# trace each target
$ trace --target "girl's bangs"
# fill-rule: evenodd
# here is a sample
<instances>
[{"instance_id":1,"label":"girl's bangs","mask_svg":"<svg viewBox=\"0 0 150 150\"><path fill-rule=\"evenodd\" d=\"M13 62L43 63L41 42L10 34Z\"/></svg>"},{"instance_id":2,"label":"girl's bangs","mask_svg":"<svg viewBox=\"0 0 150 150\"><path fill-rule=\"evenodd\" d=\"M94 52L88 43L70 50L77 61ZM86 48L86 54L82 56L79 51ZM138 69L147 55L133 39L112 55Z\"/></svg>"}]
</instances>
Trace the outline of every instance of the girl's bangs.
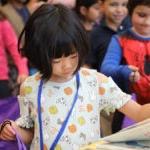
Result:
<instances>
[{"instance_id":1,"label":"girl's bangs","mask_svg":"<svg viewBox=\"0 0 150 150\"><path fill-rule=\"evenodd\" d=\"M74 49L73 45L67 44L65 46L64 44L62 48L62 46L57 46L55 50L54 57L55 58L59 58L63 56L67 57L68 56L76 52L75 47Z\"/></svg>"},{"instance_id":2,"label":"girl's bangs","mask_svg":"<svg viewBox=\"0 0 150 150\"><path fill-rule=\"evenodd\" d=\"M69 55L74 53L77 52L77 49L75 45L76 41L73 39L69 37L69 38L64 36L64 38L57 39L56 42L55 47L53 49L53 55L54 53L53 58L59 58L63 56L69 56Z\"/></svg>"}]
</instances>

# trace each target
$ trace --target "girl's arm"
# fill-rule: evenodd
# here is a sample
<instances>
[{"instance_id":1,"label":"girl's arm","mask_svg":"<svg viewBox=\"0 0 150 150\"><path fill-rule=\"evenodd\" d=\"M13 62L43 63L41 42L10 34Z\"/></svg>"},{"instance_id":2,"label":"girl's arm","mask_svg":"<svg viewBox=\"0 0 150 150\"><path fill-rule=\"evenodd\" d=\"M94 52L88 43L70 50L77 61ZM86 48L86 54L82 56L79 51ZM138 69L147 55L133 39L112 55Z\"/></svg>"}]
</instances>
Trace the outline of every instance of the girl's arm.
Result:
<instances>
[{"instance_id":1,"label":"girl's arm","mask_svg":"<svg viewBox=\"0 0 150 150\"><path fill-rule=\"evenodd\" d=\"M129 95L123 92L122 91L110 77L109 78L103 75L104 74L97 73L97 77L99 84L100 106L108 113L112 112L116 109L123 113L130 118L136 121L137 122L141 121L145 119L150 118L150 104L141 105L130 99L132 98L131 95Z\"/></svg>"},{"instance_id":2,"label":"girl's arm","mask_svg":"<svg viewBox=\"0 0 150 150\"><path fill-rule=\"evenodd\" d=\"M141 105L132 100L131 100L127 102L123 107L118 110L123 113L130 118L136 121L137 122L150 118L150 104Z\"/></svg>"},{"instance_id":3,"label":"girl's arm","mask_svg":"<svg viewBox=\"0 0 150 150\"><path fill-rule=\"evenodd\" d=\"M16 136L16 132L17 132L25 144L30 144L33 138L34 132L33 133L33 128L31 129L25 129L18 126L17 125L14 121L11 121L11 126L10 124L6 124L2 130L0 136L1 139L6 140L15 140Z\"/></svg>"}]
</instances>

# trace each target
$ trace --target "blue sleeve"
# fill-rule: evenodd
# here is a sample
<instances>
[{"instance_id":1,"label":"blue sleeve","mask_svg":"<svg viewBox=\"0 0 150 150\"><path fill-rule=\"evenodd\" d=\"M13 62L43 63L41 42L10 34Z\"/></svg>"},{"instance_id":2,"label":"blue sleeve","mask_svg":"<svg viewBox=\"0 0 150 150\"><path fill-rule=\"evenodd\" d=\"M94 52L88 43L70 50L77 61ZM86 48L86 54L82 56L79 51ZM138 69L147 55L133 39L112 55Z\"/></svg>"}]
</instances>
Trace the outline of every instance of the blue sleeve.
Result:
<instances>
[{"instance_id":1,"label":"blue sleeve","mask_svg":"<svg viewBox=\"0 0 150 150\"><path fill-rule=\"evenodd\" d=\"M100 71L106 75L107 76L111 76L115 81L119 80L123 80L127 81L129 80L129 76L131 72L131 71L128 67L127 65L123 65L121 64L122 58L122 50L119 42L117 38L117 36L113 36L107 50L107 52L103 61L102 65L100 69Z\"/></svg>"}]
</instances>

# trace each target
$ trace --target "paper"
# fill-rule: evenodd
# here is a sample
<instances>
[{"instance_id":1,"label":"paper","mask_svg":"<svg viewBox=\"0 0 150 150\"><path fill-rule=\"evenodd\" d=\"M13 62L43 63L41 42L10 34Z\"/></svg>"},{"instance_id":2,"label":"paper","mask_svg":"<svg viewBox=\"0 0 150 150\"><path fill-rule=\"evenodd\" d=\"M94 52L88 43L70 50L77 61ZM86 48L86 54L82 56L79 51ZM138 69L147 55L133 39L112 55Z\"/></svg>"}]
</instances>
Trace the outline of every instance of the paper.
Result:
<instances>
[{"instance_id":1,"label":"paper","mask_svg":"<svg viewBox=\"0 0 150 150\"><path fill-rule=\"evenodd\" d=\"M89 145L84 146L79 150L150 150L150 119L148 119L146 120L141 122L133 125L122 130L116 133L109 136L103 137L105 138L100 138L98 141L93 143Z\"/></svg>"}]
</instances>

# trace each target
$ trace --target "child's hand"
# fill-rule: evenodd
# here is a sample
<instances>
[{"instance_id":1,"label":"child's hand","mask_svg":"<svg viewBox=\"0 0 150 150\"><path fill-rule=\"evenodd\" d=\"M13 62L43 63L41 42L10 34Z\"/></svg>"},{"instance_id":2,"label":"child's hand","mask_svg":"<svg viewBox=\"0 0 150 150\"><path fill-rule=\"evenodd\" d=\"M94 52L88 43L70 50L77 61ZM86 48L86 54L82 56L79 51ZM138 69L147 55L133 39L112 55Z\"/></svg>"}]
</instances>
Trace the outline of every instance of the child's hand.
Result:
<instances>
[{"instance_id":1,"label":"child's hand","mask_svg":"<svg viewBox=\"0 0 150 150\"><path fill-rule=\"evenodd\" d=\"M129 77L129 80L132 82L137 82L140 78L140 74L138 70L140 70L136 67L131 65L127 66L129 67L129 70L130 68L132 72L131 73Z\"/></svg>"},{"instance_id":2,"label":"child's hand","mask_svg":"<svg viewBox=\"0 0 150 150\"><path fill-rule=\"evenodd\" d=\"M0 138L0 139L5 140L15 140L16 136L14 128L15 129L16 129L16 125L17 126L14 121L10 121L11 124L7 123L3 128L1 131Z\"/></svg>"},{"instance_id":3,"label":"child's hand","mask_svg":"<svg viewBox=\"0 0 150 150\"><path fill-rule=\"evenodd\" d=\"M140 73L137 71L133 72L135 71L131 72L130 77L129 75L129 80L132 82L137 82L140 78Z\"/></svg>"},{"instance_id":4,"label":"child's hand","mask_svg":"<svg viewBox=\"0 0 150 150\"><path fill-rule=\"evenodd\" d=\"M131 65L128 66L128 67L131 71L135 72L139 70L138 67Z\"/></svg>"}]
</instances>

